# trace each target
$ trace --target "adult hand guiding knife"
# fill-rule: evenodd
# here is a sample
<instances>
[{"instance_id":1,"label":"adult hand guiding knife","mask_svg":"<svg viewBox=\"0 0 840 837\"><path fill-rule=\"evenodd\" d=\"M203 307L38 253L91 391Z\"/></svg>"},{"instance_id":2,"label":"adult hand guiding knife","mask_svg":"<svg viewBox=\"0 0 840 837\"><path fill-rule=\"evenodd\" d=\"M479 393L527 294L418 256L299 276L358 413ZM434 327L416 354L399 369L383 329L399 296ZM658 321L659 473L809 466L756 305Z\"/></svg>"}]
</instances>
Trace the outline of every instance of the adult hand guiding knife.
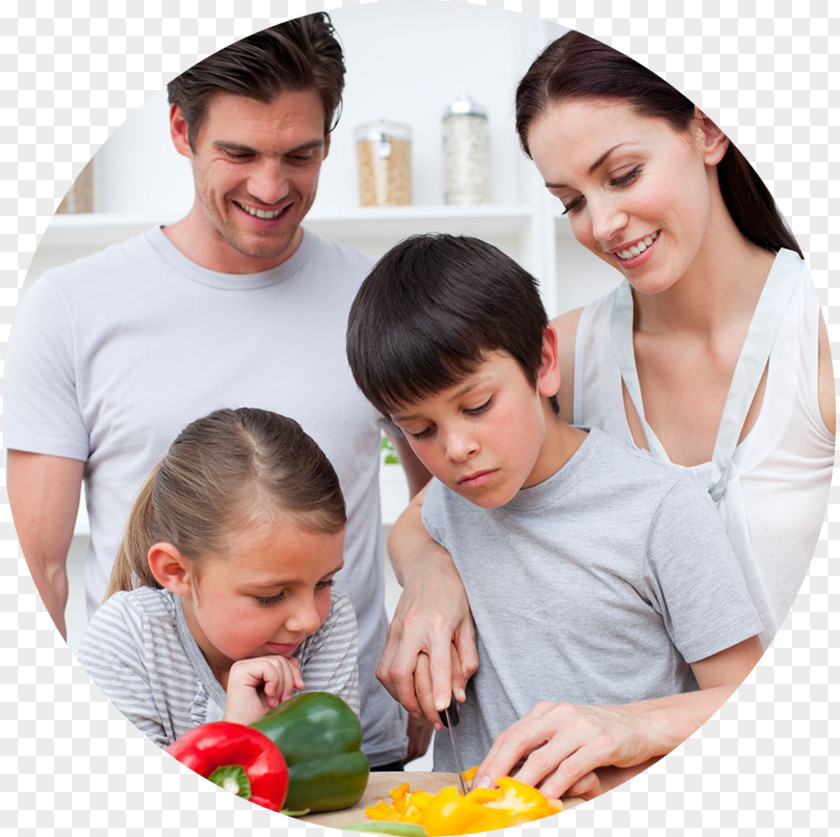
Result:
<instances>
[{"instance_id":1,"label":"adult hand guiding knife","mask_svg":"<svg viewBox=\"0 0 840 837\"><path fill-rule=\"evenodd\" d=\"M444 726L448 728L452 750L462 794L466 795L468 791L463 776L463 765L455 737L454 728L459 723L460 718L454 698L450 702L449 706L444 710L439 712L440 719Z\"/></svg>"}]
</instances>

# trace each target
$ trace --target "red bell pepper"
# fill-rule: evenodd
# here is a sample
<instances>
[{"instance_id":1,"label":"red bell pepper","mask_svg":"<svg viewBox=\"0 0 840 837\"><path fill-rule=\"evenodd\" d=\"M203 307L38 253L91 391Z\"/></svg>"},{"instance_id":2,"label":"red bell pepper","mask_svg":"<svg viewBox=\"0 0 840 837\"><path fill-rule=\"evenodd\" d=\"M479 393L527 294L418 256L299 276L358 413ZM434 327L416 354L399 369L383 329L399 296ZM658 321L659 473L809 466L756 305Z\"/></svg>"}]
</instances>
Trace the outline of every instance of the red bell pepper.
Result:
<instances>
[{"instance_id":1,"label":"red bell pepper","mask_svg":"<svg viewBox=\"0 0 840 837\"><path fill-rule=\"evenodd\" d=\"M270 810L279 811L285 801L288 785L288 769L283 755L273 742L257 730L245 725L221 721L198 726L184 734L166 748L166 752L197 773L223 788Z\"/></svg>"}]
</instances>

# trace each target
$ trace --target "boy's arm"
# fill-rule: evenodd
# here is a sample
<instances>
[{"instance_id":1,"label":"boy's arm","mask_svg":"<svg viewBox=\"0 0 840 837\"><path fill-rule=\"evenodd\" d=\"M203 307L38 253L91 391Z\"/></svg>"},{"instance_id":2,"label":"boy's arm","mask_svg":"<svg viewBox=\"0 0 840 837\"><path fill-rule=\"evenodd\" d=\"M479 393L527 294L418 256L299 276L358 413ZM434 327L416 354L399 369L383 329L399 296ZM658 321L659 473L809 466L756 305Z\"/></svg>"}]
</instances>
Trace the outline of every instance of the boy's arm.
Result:
<instances>
[{"instance_id":1,"label":"boy's arm","mask_svg":"<svg viewBox=\"0 0 840 837\"><path fill-rule=\"evenodd\" d=\"M467 681L478 668L475 629L463 584L449 553L431 538L423 525L421 516L425 487L413 499L395 524L389 539L388 548L397 579L403 588L388 634L376 675L393 697L415 716L423 714L432 725L441 727L436 707L446 708L453 693L462 702Z\"/></svg>"},{"instance_id":2,"label":"boy's arm","mask_svg":"<svg viewBox=\"0 0 840 837\"><path fill-rule=\"evenodd\" d=\"M514 778L540 788L550 798L575 795L594 796L631 777L684 741L717 711L743 681L761 656L761 646L756 636L691 665L701 690L636 703L613 706L577 706L566 703L540 703L499 736L477 771L474 786L490 786L495 778L508 775L517 763L524 761ZM603 774L607 784L593 780L593 771L603 767L611 768Z\"/></svg>"}]
</instances>

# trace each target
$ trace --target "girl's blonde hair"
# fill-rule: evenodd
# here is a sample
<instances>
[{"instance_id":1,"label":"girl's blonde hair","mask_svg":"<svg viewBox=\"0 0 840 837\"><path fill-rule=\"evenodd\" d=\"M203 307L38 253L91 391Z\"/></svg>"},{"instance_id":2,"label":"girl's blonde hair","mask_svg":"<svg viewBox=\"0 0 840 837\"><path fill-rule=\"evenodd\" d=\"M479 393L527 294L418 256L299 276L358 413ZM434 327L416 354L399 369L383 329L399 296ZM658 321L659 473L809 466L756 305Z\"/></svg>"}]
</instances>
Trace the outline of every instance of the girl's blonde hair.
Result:
<instances>
[{"instance_id":1,"label":"girl's blonde hair","mask_svg":"<svg viewBox=\"0 0 840 837\"><path fill-rule=\"evenodd\" d=\"M220 409L191 423L182 431L148 479L135 501L105 596L143 586L162 587L150 571L147 557L150 547L159 542L172 543L187 560L199 561L203 556L223 553L230 532L256 521L269 519L276 514L284 515L310 531L335 534L346 525L345 504L337 475L327 457L295 420L259 408Z\"/></svg>"}]
</instances>

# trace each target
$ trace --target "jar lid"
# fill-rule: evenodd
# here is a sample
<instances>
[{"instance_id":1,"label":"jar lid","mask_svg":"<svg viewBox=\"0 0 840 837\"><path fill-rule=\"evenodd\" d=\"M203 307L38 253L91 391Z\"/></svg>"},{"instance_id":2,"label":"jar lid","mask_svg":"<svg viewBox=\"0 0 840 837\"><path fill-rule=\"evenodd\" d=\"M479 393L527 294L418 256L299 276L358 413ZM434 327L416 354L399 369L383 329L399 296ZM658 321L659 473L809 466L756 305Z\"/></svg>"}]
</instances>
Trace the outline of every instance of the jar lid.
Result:
<instances>
[{"instance_id":1,"label":"jar lid","mask_svg":"<svg viewBox=\"0 0 840 837\"><path fill-rule=\"evenodd\" d=\"M412 128L407 124L380 119L380 120L359 125L354 130L354 139L356 143L364 141L382 142L394 139L411 141L412 135Z\"/></svg>"},{"instance_id":2,"label":"jar lid","mask_svg":"<svg viewBox=\"0 0 840 837\"><path fill-rule=\"evenodd\" d=\"M487 118L487 112L484 106L475 102L468 94L459 95L444 111L444 119L454 115L473 115Z\"/></svg>"}]
</instances>

